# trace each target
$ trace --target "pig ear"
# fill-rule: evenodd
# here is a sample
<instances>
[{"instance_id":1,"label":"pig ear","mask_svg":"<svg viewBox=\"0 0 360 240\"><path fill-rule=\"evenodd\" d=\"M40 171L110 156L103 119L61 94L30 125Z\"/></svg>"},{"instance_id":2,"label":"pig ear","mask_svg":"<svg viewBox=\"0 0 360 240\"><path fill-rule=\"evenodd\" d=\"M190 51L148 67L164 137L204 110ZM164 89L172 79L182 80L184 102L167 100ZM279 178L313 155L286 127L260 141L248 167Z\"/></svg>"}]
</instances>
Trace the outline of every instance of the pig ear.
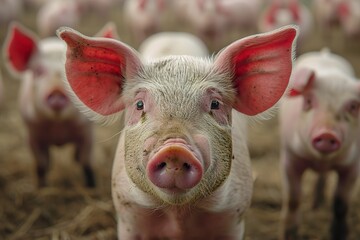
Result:
<instances>
[{"instance_id":1,"label":"pig ear","mask_svg":"<svg viewBox=\"0 0 360 240\"><path fill-rule=\"evenodd\" d=\"M221 52L219 54L215 60L215 67L221 71L230 72L233 85L236 91L236 98L233 107L238 111L248 115L255 115L264 111L271 107L280 99L287 87L291 72L297 32L297 26L288 26L268 33L251 36L237 41L230 45Z\"/></svg>"},{"instance_id":2,"label":"pig ear","mask_svg":"<svg viewBox=\"0 0 360 240\"><path fill-rule=\"evenodd\" d=\"M108 38L117 39L119 40L120 38L116 29L116 26L114 22L110 21L94 36L97 37L103 37Z\"/></svg>"},{"instance_id":3,"label":"pig ear","mask_svg":"<svg viewBox=\"0 0 360 240\"><path fill-rule=\"evenodd\" d=\"M105 38L101 38L87 37L77 32L70 28L62 27L57 32L58 36L67 43L67 48L65 70L67 81L72 90L81 102L89 109L96 113L98 117L107 116L117 113L125 108L125 104L122 95L122 90L124 86L125 79L131 79L138 70L141 64L134 50L122 43L113 39Z\"/></svg>"},{"instance_id":4,"label":"pig ear","mask_svg":"<svg viewBox=\"0 0 360 240\"><path fill-rule=\"evenodd\" d=\"M291 78L290 85L291 83L289 95L288 96L292 97L301 95L302 94L307 90L311 88L315 79L315 73L313 70L306 68L301 68L292 72Z\"/></svg>"},{"instance_id":5,"label":"pig ear","mask_svg":"<svg viewBox=\"0 0 360 240\"><path fill-rule=\"evenodd\" d=\"M37 47L38 39L34 36L36 35L19 24L14 22L10 26L8 32L6 42L4 46L4 55L5 61L8 65L12 72L13 73L21 73L25 71L29 66L31 59L37 52Z\"/></svg>"}]
</instances>

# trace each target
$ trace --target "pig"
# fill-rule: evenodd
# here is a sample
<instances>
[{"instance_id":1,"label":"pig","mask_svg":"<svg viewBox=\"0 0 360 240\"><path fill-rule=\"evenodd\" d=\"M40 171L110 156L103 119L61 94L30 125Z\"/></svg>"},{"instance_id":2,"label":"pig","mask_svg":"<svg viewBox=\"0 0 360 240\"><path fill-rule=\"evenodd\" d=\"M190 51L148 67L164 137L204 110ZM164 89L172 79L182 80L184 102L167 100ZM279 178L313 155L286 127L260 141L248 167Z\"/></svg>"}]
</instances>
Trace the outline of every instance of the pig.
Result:
<instances>
[{"instance_id":1,"label":"pig","mask_svg":"<svg viewBox=\"0 0 360 240\"><path fill-rule=\"evenodd\" d=\"M343 0L339 5L337 10L338 12L341 27L346 37L351 38L360 39L360 1L356 0Z\"/></svg>"},{"instance_id":2,"label":"pig","mask_svg":"<svg viewBox=\"0 0 360 240\"><path fill-rule=\"evenodd\" d=\"M38 31L41 37L46 37L55 36L56 31L59 27L63 26L76 27L78 26L82 17L86 10L85 3L81 0L52 0L45 3L41 7L37 12L36 21Z\"/></svg>"},{"instance_id":3,"label":"pig","mask_svg":"<svg viewBox=\"0 0 360 240\"><path fill-rule=\"evenodd\" d=\"M22 12L23 8L22 0L0 0L0 27L4 27L8 25L12 20L14 20L18 19Z\"/></svg>"},{"instance_id":4,"label":"pig","mask_svg":"<svg viewBox=\"0 0 360 240\"><path fill-rule=\"evenodd\" d=\"M88 119L82 114L75 107L71 102L67 94L62 81L63 69L63 55L66 50L66 46L64 42L55 37L39 40L35 34L28 29L18 23L15 22L10 25L4 50L5 61L12 74L21 79L21 86L19 94L19 102L21 115L27 128L29 146L35 160L38 186L42 187L47 185L46 176L49 169L50 157L50 146L61 146L70 143L75 144L75 159L82 166L87 187L95 187L95 181L94 172L92 166L93 134L92 125Z\"/></svg>"},{"instance_id":5,"label":"pig","mask_svg":"<svg viewBox=\"0 0 360 240\"><path fill-rule=\"evenodd\" d=\"M167 56L151 59L142 59L138 52L124 43L111 39L99 39L88 37L70 28L65 27L58 30L57 35L66 42L67 48L65 69L66 75L65 81L80 108L91 118L100 121L110 122L117 121L122 113L125 114L124 128L121 133L113 164L112 177L112 195L118 218L118 239L243 239L244 231L243 215L251 200L253 182L249 155L245 137L246 116L255 116L270 108L281 98L287 87L292 69L297 26L288 26L272 32L247 37L234 42L221 51L214 59L182 55Z\"/></svg>"},{"instance_id":6,"label":"pig","mask_svg":"<svg viewBox=\"0 0 360 240\"><path fill-rule=\"evenodd\" d=\"M188 1L187 4L186 12L182 13L186 16L182 17L182 18L186 19L186 23L190 26L193 32L205 42L211 51L218 51L224 46L225 38L229 34L228 18L223 12L218 1L214 0L195 0L193 1Z\"/></svg>"},{"instance_id":7,"label":"pig","mask_svg":"<svg viewBox=\"0 0 360 240\"><path fill-rule=\"evenodd\" d=\"M313 20L312 15L307 7L298 0L272 0L268 6L264 10L262 15L259 19L258 26L258 30L261 32L266 32L280 27L286 25L291 24L295 24L299 26L300 31L298 41L299 46L301 46L305 40L310 34L312 29L313 24Z\"/></svg>"},{"instance_id":8,"label":"pig","mask_svg":"<svg viewBox=\"0 0 360 240\"><path fill-rule=\"evenodd\" d=\"M161 24L164 13L166 7L165 0L126 0L123 7L124 15L124 20L130 31L134 39L135 44L139 44L143 41L149 36L161 30Z\"/></svg>"},{"instance_id":9,"label":"pig","mask_svg":"<svg viewBox=\"0 0 360 240\"><path fill-rule=\"evenodd\" d=\"M348 232L348 226L346 220L352 192L359 172L360 142L359 112L360 100L360 82L356 78L352 67L349 62L340 56L332 53L328 50L324 49L318 52L311 52L301 55L295 63L290 82L290 93L281 101L279 116L280 124L281 150L280 154L283 177L283 190L284 194L283 201L282 218L283 224L281 233L284 239L297 239L300 220L299 206L301 201L301 179L305 171L310 169L320 174L315 193L314 208L318 207L324 197L324 189L327 172L334 171L338 176L338 182L334 193L332 210L333 216L331 227L331 239L346 239Z\"/></svg>"},{"instance_id":10,"label":"pig","mask_svg":"<svg viewBox=\"0 0 360 240\"><path fill-rule=\"evenodd\" d=\"M162 32L153 35L146 39L139 47L139 51L141 55L151 58L157 58L162 56L171 55L188 55L201 57L205 57L209 55L207 47L199 38L189 33L183 32Z\"/></svg>"}]
</instances>

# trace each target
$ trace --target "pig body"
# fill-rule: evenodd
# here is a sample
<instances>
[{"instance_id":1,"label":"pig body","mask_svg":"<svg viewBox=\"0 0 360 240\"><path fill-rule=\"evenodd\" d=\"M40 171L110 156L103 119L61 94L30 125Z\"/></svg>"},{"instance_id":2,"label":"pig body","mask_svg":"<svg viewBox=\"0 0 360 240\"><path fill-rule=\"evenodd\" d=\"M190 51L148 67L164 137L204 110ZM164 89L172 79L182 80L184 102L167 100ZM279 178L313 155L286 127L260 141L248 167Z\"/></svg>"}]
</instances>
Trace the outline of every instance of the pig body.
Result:
<instances>
[{"instance_id":1,"label":"pig body","mask_svg":"<svg viewBox=\"0 0 360 240\"><path fill-rule=\"evenodd\" d=\"M290 24L295 24L299 26L300 31L298 41L300 46L304 41L310 34L312 29L313 21L312 15L307 7L297 0L272 0L269 4L264 10L263 14L259 19L258 26L259 32L265 32Z\"/></svg>"},{"instance_id":2,"label":"pig body","mask_svg":"<svg viewBox=\"0 0 360 240\"><path fill-rule=\"evenodd\" d=\"M75 159L82 165L86 179L87 186L93 187L95 182L91 165L92 159L92 126L89 120L82 115L73 105L67 95L62 81L63 69L63 55L66 49L65 44L56 37L37 40L33 33L17 24L12 24L9 30L5 55L8 65L12 72L21 78L21 86L19 96L20 111L28 130L29 145L36 161L36 167L39 187L46 185L46 174L49 167L51 146L61 146L70 143L75 144Z\"/></svg>"},{"instance_id":3,"label":"pig body","mask_svg":"<svg viewBox=\"0 0 360 240\"><path fill-rule=\"evenodd\" d=\"M288 27L274 32L242 39L225 48L215 59L202 58L182 55L141 60L136 51L119 41L89 38L69 28L61 28L57 34L66 42L68 47L65 66L66 80L84 110L93 118L105 120L116 120L119 113L125 109L125 126L120 137L112 171L112 196L118 216L118 239L242 239L244 234L243 214L250 204L253 182L246 140L244 115L255 115L264 111L274 105L281 97L287 86L291 71L293 46L297 28Z\"/></svg>"},{"instance_id":4,"label":"pig body","mask_svg":"<svg viewBox=\"0 0 360 240\"><path fill-rule=\"evenodd\" d=\"M45 3L41 7L38 11L36 19L37 27L39 33L41 37L55 36L57 29L61 26L66 26L73 27L77 27L83 14L85 9L83 3L79 0L53 0Z\"/></svg>"},{"instance_id":5,"label":"pig body","mask_svg":"<svg viewBox=\"0 0 360 240\"><path fill-rule=\"evenodd\" d=\"M156 58L164 56L173 55L188 55L201 57L205 57L209 55L206 45L202 41L202 40L191 34L183 32L162 32L153 35L148 38L141 44L139 48L139 52L144 56L150 58Z\"/></svg>"},{"instance_id":6,"label":"pig body","mask_svg":"<svg viewBox=\"0 0 360 240\"><path fill-rule=\"evenodd\" d=\"M341 27L346 37L358 39L360 39L360 2L356 0L344 0L339 4L338 9L338 13L340 21Z\"/></svg>"},{"instance_id":7,"label":"pig body","mask_svg":"<svg viewBox=\"0 0 360 240\"><path fill-rule=\"evenodd\" d=\"M360 83L356 80L352 67L345 59L326 50L308 53L299 57L294 68L290 84L292 89L288 97L283 100L280 109L281 151L281 163L284 175L283 229L282 234L285 239L296 239L300 216L299 207L301 200L301 178L306 169L311 169L319 173L319 180L315 194L314 208L318 206L323 197L323 189L319 188L324 185L325 174L330 171L335 171L338 175L338 184L335 191L333 206L333 217L331 229L331 239L345 239L348 233L346 220L352 189L356 181L359 169L360 143L359 113L360 97Z\"/></svg>"},{"instance_id":8,"label":"pig body","mask_svg":"<svg viewBox=\"0 0 360 240\"><path fill-rule=\"evenodd\" d=\"M126 0L123 7L124 15L124 20L129 27L130 32L134 38L135 44L139 44L143 41L149 36L161 30L161 24L164 13L165 7L165 0Z\"/></svg>"}]
</instances>

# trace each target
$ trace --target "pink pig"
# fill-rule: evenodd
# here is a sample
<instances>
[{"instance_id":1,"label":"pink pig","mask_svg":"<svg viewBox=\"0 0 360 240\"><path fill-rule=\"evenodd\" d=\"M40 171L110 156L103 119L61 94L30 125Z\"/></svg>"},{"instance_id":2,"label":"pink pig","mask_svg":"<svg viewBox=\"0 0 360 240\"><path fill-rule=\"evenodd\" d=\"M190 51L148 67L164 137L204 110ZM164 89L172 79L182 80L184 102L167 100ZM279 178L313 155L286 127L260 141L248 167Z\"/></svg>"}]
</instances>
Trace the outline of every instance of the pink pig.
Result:
<instances>
[{"instance_id":1,"label":"pink pig","mask_svg":"<svg viewBox=\"0 0 360 240\"><path fill-rule=\"evenodd\" d=\"M259 19L258 28L260 32L266 32L280 27L286 25L291 24L295 24L299 26L299 37L298 41L300 46L309 35L312 29L313 21L312 15L307 7L298 0L271 0L270 4L264 10L262 15Z\"/></svg>"},{"instance_id":2,"label":"pink pig","mask_svg":"<svg viewBox=\"0 0 360 240\"><path fill-rule=\"evenodd\" d=\"M333 218L331 228L331 239L346 239L348 229L346 221L351 193L357 178L359 170L360 144L359 110L360 102L360 82L355 78L353 69L349 63L341 57L326 50L319 52L311 52L300 56L296 62L291 79L291 90L289 96L284 99L280 108L281 152L281 164L284 175L283 185L284 191L283 214L283 227L282 234L285 239L296 239L300 216L299 207L301 200L301 179L303 174L307 169L311 169L319 173L319 179L316 190L314 208L319 205L324 196L325 175L330 171L335 171L338 175L338 184L335 190L333 206Z\"/></svg>"},{"instance_id":3,"label":"pink pig","mask_svg":"<svg viewBox=\"0 0 360 240\"><path fill-rule=\"evenodd\" d=\"M123 9L124 13L124 20L126 24L129 28L130 32L134 38L135 44L139 44L149 36L161 30L161 24L165 9L166 5L164 0L132 0L130 1L125 1Z\"/></svg>"},{"instance_id":4,"label":"pink pig","mask_svg":"<svg viewBox=\"0 0 360 240\"><path fill-rule=\"evenodd\" d=\"M125 111L125 126L121 134L113 166L112 185L112 196L118 216L118 239L242 239L244 234L243 213L249 206L251 199L253 182L245 133L245 123L244 115L256 115L273 106L281 97L287 87L292 68L292 62L294 50L294 40L297 34L296 27L289 26L276 31L245 38L237 41L227 47L214 59L185 56L170 56L143 61L138 53L124 43L110 39L98 39L85 36L69 28L58 29L58 36L65 41L68 46L65 65L67 82L84 110L90 117L100 120L118 120L120 112Z\"/></svg>"},{"instance_id":5,"label":"pink pig","mask_svg":"<svg viewBox=\"0 0 360 240\"><path fill-rule=\"evenodd\" d=\"M345 35L348 37L353 38L360 39L360 1L356 0L343 0L338 6L337 12L338 12L340 23Z\"/></svg>"},{"instance_id":6,"label":"pink pig","mask_svg":"<svg viewBox=\"0 0 360 240\"><path fill-rule=\"evenodd\" d=\"M62 26L77 27L86 9L85 6L85 1L83 4L83 0L53 0L47 2L42 5L37 14L36 18L37 28L39 33L41 37L55 36L56 32L56 29Z\"/></svg>"},{"instance_id":7,"label":"pink pig","mask_svg":"<svg viewBox=\"0 0 360 240\"><path fill-rule=\"evenodd\" d=\"M5 59L12 72L20 77L22 81L19 97L21 114L28 128L29 142L31 150L36 160L36 165L39 186L46 186L46 172L48 171L50 158L49 151L50 146L55 145L60 146L69 143L74 143L76 147L75 158L82 165L84 172L87 186L92 187L95 185L95 181L93 171L91 166L92 158L92 148L93 140L91 123L74 107L67 95L62 81L64 72L63 61L66 48L64 42L55 37L38 40L33 33L18 24L15 23L10 26L5 49ZM111 34L107 28L112 26L110 24L101 32L107 36L116 36L116 33Z\"/></svg>"}]
</instances>

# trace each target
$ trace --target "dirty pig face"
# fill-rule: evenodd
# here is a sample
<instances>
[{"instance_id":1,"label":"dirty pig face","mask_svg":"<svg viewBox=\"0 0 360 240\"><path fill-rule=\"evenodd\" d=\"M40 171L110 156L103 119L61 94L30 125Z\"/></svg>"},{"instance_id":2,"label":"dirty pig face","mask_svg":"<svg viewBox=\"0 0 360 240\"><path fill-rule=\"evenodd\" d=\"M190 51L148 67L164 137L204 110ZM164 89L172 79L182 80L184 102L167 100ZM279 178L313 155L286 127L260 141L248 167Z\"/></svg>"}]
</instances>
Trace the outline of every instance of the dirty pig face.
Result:
<instances>
[{"instance_id":1,"label":"dirty pig face","mask_svg":"<svg viewBox=\"0 0 360 240\"><path fill-rule=\"evenodd\" d=\"M128 105L126 119L129 125L125 130L125 165L130 178L143 191L149 193L158 200L172 204L185 204L205 197L215 190L226 178L229 174L231 164L232 148L230 119L231 107L230 103L234 94L230 84L225 81L226 77L216 74L210 69L210 65L201 61L197 62L191 59L193 64L189 64L187 58L179 58L175 61L167 59L151 63L149 67L144 66L143 70L139 77L146 80L141 80L142 84L134 86L126 85L124 92L127 92ZM154 76L153 69L164 73Z\"/></svg>"}]
</instances>

